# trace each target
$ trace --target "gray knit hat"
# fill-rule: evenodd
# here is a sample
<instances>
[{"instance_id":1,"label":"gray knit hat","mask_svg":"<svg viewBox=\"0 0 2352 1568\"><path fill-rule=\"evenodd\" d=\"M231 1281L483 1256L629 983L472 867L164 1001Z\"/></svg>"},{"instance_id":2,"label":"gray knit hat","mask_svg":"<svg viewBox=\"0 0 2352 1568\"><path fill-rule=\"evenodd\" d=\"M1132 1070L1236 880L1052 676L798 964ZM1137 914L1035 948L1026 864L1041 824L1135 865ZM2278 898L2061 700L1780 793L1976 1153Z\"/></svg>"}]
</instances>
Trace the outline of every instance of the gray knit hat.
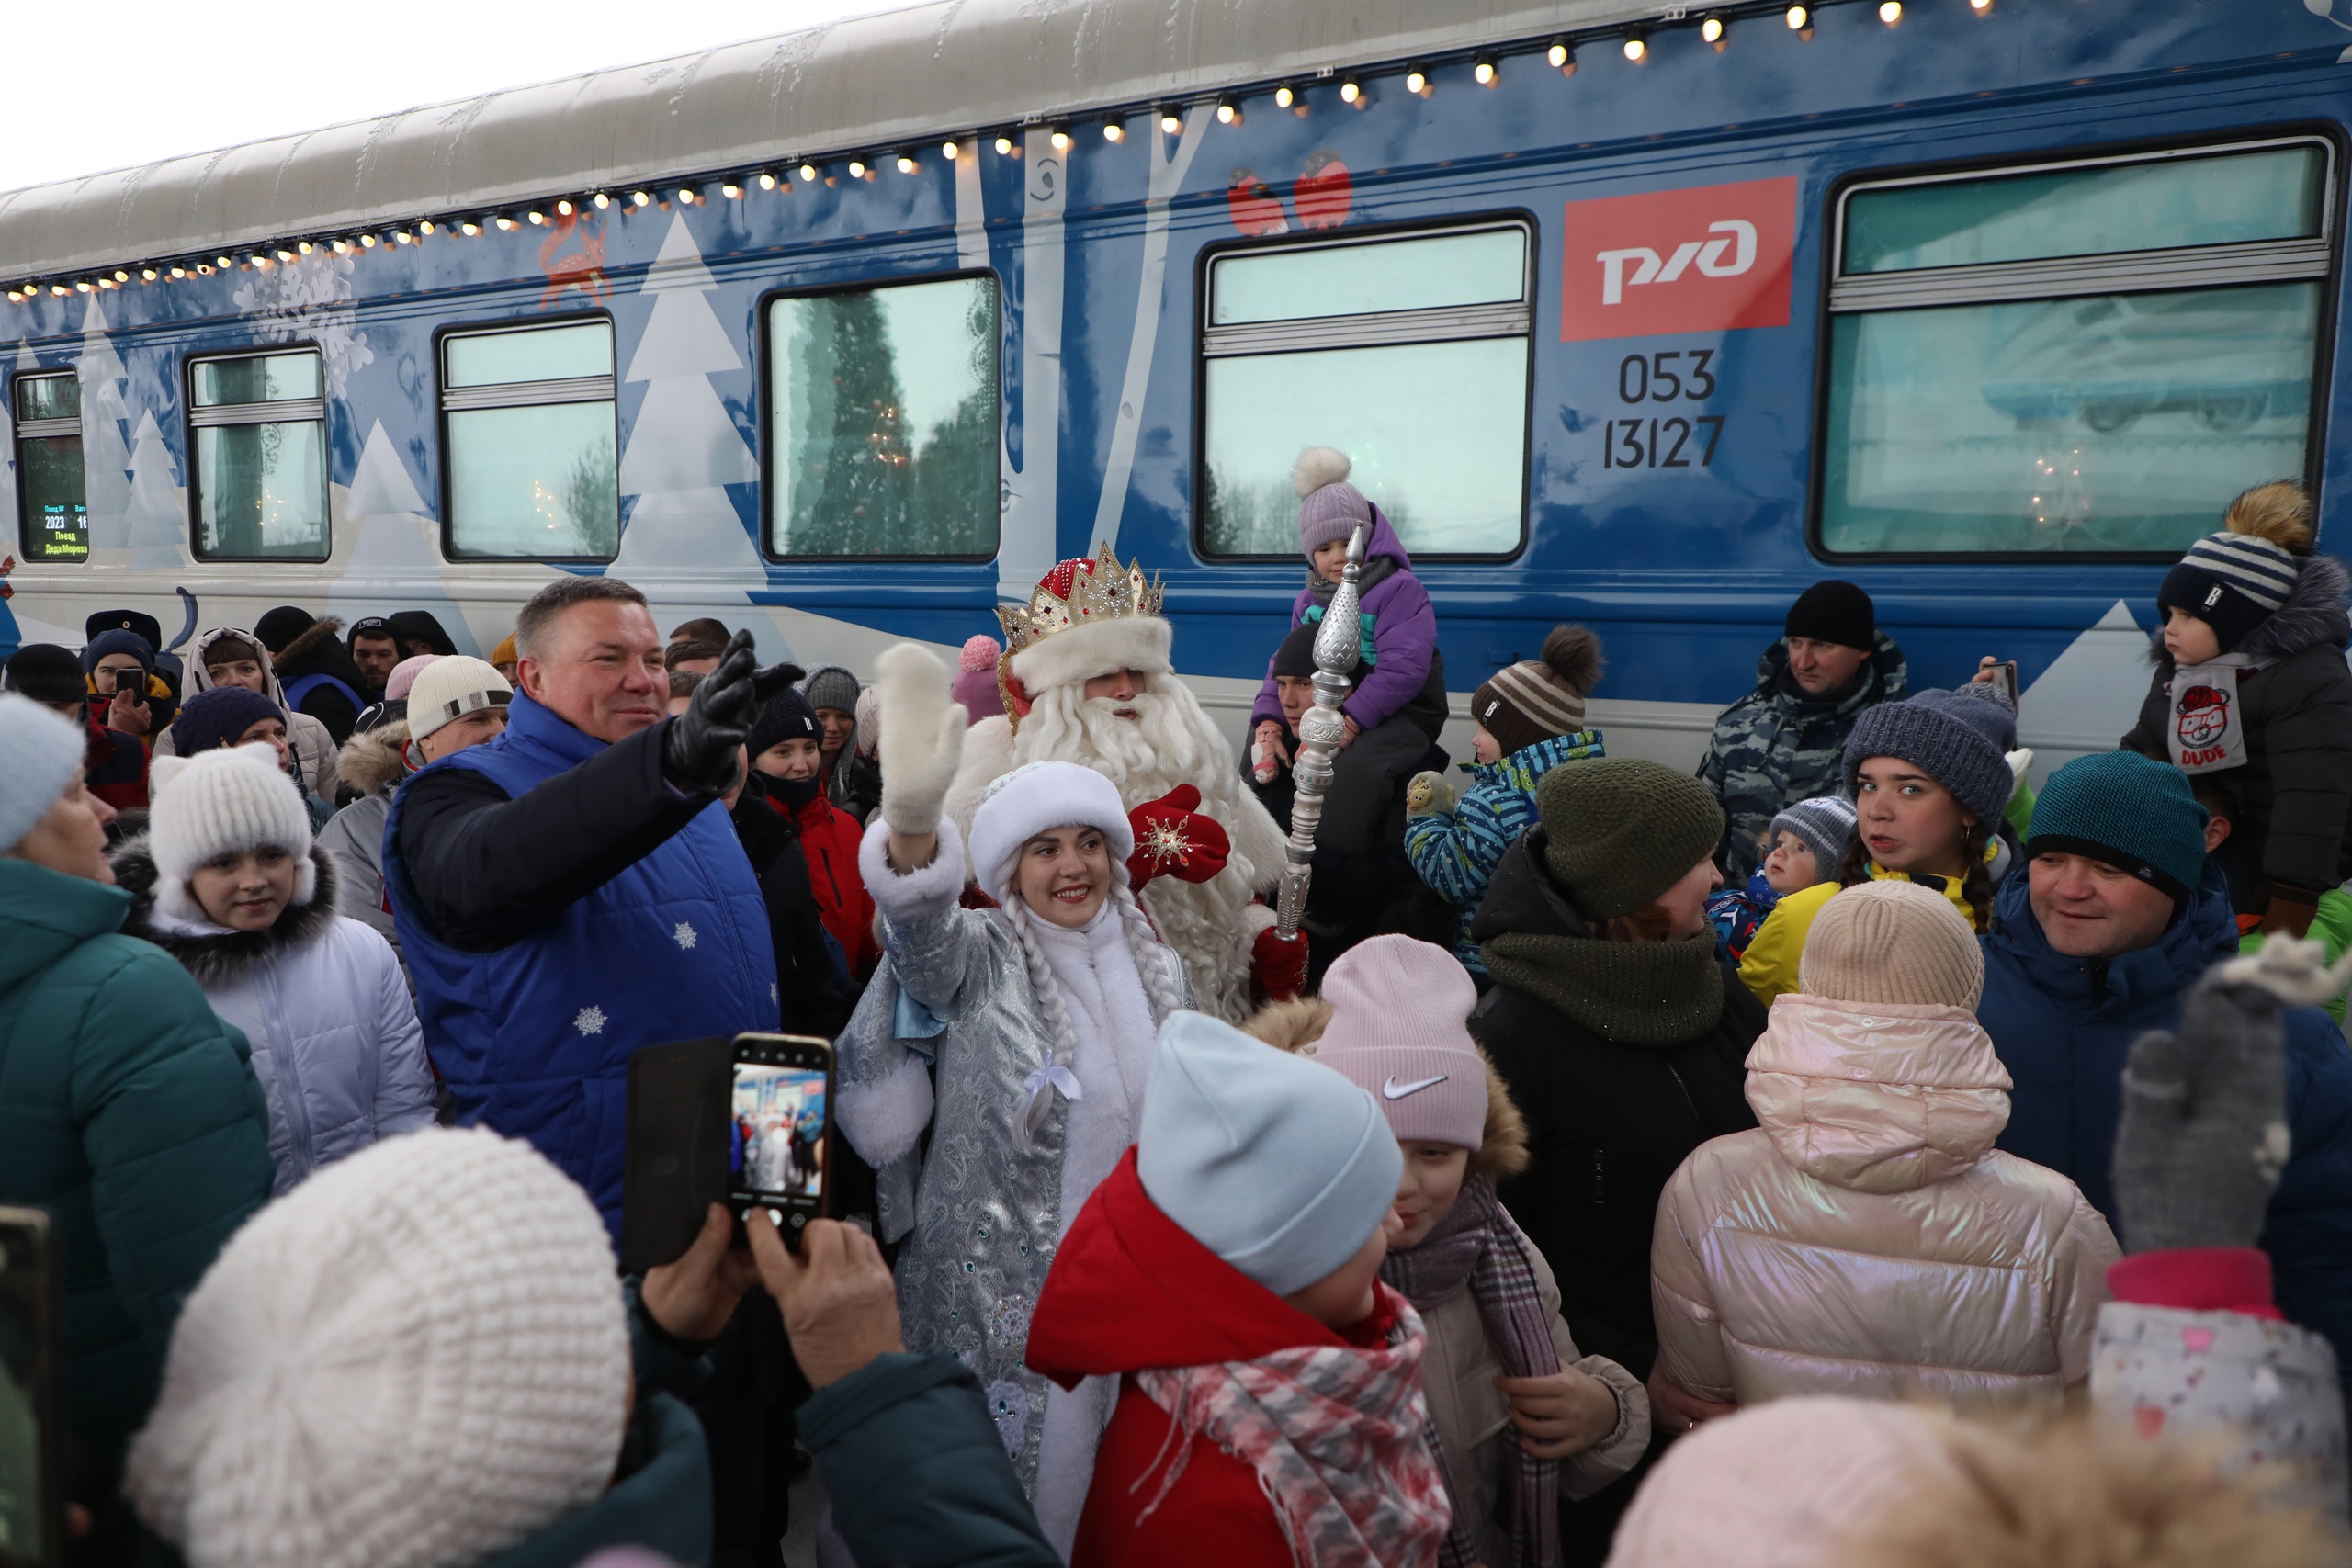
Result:
<instances>
[{"instance_id":1,"label":"gray knit hat","mask_svg":"<svg viewBox=\"0 0 2352 1568\"><path fill-rule=\"evenodd\" d=\"M1360 491L1346 481L1352 466L1350 458L1333 447L1317 446L1303 450L1293 470L1293 484L1302 502L1298 524L1302 548L1311 561L1314 551L1323 544L1348 539L1357 526L1372 519L1372 505Z\"/></svg>"},{"instance_id":2,"label":"gray knit hat","mask_svg":"<svg viewBox=\"0 0 2352 1568\"><path fill-rule=\"evenodd\" d=\"M1606 919L1627 914L1649 904L1713 852L1724 830L1724 812L1711 792L1693 776L1645 758L1603 758L1564 762L1543 776L1536 788L1538 817L1544 832L1544 865L1585 919Z\"/></svg>"},{"instance_id":3,"label":"gray knit hat","mask_svg":"<svg viewBox=\"0 0 2352 1568\"><path fill-rule=\"evenodd\" d=\"M1915 764L1945 787L1977 821L1989 827L1998 821L2015 786L2005 753L2016 749L2016 716L2007 699L1991 682L1973 682L1953 690L1925 690L1900 703L1880 704L1865 709L1855 723L1843 753L1843 782L1849 796L1858 795L1860 765L1873 757L1894 757Z\"/></svg>"},{"instance_id":4,"label":"gray knit hat","mask_svg":"<svg viewBox=\"0 0 2352 1568\"><path fill-rule=\"evenodd\" d=\"M29 834L83 771L88 738L69 720L28 697L12 693L0 695L0 755L7 764L0 769L0 851L12 850Z\"/></svg>"},{"instance_id":5,"label":"gray knit hat","mask_svg":"<svg viewBox=\"0 0 2352 1568\"><path fill-rule=\"evenodd\" d=\"M1854 803L1839 795L1822 795L1796 802L1775 816L1765 833L1764 846L1768 853L1782 831L1793 834L1813 852L1818 876L1824 880L1834 879L1856 836L1857 817Z\"/></svg>"},{"instance_id":6,"label":"gray knit hat","mask_svg":"<svg viewBox=\"0 0 2352 1568\"><path fill-rule=\"evenodd\" d=\"M801 690L812 708L831 708L854 715L861 684L853 673L840 666L825 666L814 671L802 684Z\"/></svg>"}]
</instances>

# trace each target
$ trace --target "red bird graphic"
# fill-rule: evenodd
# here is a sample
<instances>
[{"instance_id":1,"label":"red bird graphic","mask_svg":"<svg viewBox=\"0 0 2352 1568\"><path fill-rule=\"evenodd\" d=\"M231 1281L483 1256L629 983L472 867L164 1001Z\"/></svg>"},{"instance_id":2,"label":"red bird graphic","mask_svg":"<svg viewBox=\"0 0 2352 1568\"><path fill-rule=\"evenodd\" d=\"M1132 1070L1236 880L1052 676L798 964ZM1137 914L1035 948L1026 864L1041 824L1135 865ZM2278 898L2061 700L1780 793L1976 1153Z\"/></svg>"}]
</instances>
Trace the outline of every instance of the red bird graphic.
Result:
<instances>
[{"instance_id":1,"label":"red bird graphic","mask_svg":"<svg viewBox=\"0 0 2352 1568\"><path fill-rule=\"evenodd\" d=\"M1307 229L1335 228L1345 222L1351 203L1351 186L1349 171L1337 154L1327 149L1313 152L1293 191L1293 204L1301 224Z\"/></svg>"},{"instance_id":2,"label":"red bird graphic","mask_svg":"<svg viewBox=\"0 0 2352 1568\"><path fill-rule=\"evenodd\" d=\"M1228 182L1228 208L1233 223L1241 233L1254 237L1286 233L1290 228L1279 198L1270 186L1247 167L1235 169Z\"/></svg>"}]
</instances>

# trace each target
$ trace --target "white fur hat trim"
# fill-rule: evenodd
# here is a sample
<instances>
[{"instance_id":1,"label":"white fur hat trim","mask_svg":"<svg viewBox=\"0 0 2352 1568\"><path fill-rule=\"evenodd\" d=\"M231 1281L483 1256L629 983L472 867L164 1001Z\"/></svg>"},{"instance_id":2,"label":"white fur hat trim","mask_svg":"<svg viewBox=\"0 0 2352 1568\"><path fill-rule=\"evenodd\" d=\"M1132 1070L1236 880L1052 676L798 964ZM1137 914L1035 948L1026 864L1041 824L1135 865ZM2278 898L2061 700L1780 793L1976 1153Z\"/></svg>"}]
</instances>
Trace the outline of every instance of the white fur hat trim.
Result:
<instances>
[{"instance_id":1,"label":"white fur hat trim","mask_svg":"<svg viewBox=\"0 0 2352 1568\"><path fill-rule=\"evenodd\" d=\"M167 914L193 923L209 919L187 890L193 872L220 855L243 853L265 845L283 849L298 863L293 903L307 906L316 892L316 874L310 856L312 840L310 819L298 788L278 767L276 749L265 744L217 749L193 757L157 757L151 765L149 848L157 870L156 905Z\"/></svg>"},{"instance_id":2,"label":"white fur hat trim","mask_svg":"<svg viewBox=\"0 0 2352 1568\"><path fill-rule=\"evenodd\" d=\"M1135 850L1133 834L1119 790L1104 774L1075 763L1047 761L1030 763L997 779L976 813L969 837L972 864L978 884L992 896L1001 895L1010 885L1022 846L1040 834L1061 826L1084 825L1100 829L1108 840L1114 868L1123 867Z\"/></svg>"},{"instance_id":3,"label":"white fur hat trim","mask_svg":"<svg viewBox=\"0 0 2352 1568\"><path fill-rule=\"evenodd\" d=\"M1011 670L1032 695L1125 669L1148 674L1171 673L1172 626L1163 617L1148 615L1131 615L1077 626L1041 639L1012 656Z\"/></svg>"}]
</instances>

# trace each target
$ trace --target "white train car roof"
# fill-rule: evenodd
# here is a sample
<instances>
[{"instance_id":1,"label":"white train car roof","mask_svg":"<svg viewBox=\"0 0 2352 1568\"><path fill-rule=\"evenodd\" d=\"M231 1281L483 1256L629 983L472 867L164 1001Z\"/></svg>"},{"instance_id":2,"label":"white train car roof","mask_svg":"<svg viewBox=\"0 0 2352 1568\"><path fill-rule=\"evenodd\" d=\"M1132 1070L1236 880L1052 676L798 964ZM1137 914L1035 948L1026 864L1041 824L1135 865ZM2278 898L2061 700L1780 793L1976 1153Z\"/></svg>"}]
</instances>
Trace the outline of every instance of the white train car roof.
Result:
<instances>
[{"instance_id":1,"label":"white train car roof","mask_svg":"<svg viewBox=\"0 0 2352 1568\"><path fill-rule=\"evenodd\" d=\"M0 194L0 277L51 276L639 182L755 165L772 159L888 147L897 142L1213 92L1223 87L1655 18L1659 7L1623 0L938 0L819 28Z\"/></svg>"}]
</instances>

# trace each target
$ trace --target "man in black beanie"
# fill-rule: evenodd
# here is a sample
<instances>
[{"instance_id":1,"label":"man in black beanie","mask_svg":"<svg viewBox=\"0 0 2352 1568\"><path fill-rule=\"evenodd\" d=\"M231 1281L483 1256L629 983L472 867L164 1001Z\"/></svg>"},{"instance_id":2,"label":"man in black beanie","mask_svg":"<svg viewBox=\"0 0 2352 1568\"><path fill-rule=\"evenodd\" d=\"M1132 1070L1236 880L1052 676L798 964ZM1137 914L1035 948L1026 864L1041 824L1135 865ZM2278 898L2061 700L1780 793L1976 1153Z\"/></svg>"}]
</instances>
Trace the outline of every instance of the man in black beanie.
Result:
<instances>
[{"instance_id":1,"label":"man in black beanie","mask_svg":"<svg viewBox=\"0 0 2352 1568\"><path fill-rule=\"evenodd\" d=\"M1798 801L1838 792L1842 749L1858 716L1871 705L1903 699L1907 693L1907 668L1899 648L1876 626L1873 603L1863 588L1832 579L1811 585L1786 614L1783 637L1768 649L1758 663L1757 687L1718 716L1699 774L1723 807L1728 824L1716 858L1731 886L1751 876L1762 854L1760 840L1775 815Z\"/></svg>"}]
</instances>

